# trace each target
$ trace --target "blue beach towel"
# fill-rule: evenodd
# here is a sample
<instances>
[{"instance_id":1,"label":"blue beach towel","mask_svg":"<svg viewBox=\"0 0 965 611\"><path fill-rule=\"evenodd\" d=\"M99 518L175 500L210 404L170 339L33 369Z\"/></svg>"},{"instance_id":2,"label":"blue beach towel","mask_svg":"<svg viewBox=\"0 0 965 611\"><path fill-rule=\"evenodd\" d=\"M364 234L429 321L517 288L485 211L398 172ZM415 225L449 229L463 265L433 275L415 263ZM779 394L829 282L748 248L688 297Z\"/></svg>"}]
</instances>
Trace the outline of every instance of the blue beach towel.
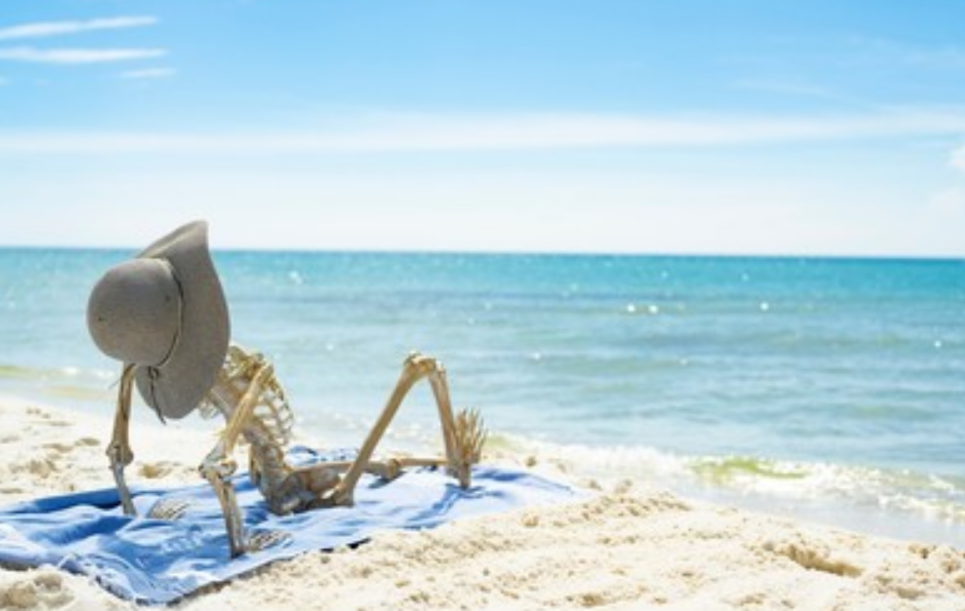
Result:
<instances>
[{"instance_id":1,"label":"blue beach towel","mask_svg":"<svg viewBox=\"0 0 965 611\"><path fill-rule=\"evenodd\" d=\"M495 513L526 505L551 503L575 498L576 493L570 488L521 471L480 466L473 469L472 487L464 491L440 469L411 469L389 484L367 474L361 479L355 493L355 506L316 510L280 518L268 512L264 499L243 474L233 479L247 532L281 531L288 536L267 549L232 559L221 510L212 488L208 484L179 488L131 488L139 516L145 516L158 501L174 498L190 503L182 518L170 521L124 516L115 488L38 499L0 509L0 562L29 567L47 564L90 576L111 593L133 601L152 604L166 604L211 583L225 581L273 561L290 558L309 550L325 550L364 542L377 530L430 528L457 518ZM317 454L305 448L290 451L294 464L346 459L345 453Z\"/></svg>"}]
</instances>

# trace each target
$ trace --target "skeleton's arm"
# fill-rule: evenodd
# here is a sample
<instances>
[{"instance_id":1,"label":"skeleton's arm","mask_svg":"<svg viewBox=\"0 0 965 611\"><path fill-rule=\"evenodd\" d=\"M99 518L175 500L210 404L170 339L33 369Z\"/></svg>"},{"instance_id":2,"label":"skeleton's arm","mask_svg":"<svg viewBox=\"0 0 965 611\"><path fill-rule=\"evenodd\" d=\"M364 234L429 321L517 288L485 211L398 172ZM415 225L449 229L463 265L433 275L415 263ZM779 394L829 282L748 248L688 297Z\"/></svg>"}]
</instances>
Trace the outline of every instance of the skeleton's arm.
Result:
<instances>
[{"instance_id":1,"label":"skeleton's arm","mask_svg":"<svg viewBox=\"0 0 965 611\"><path fill-rule=\"evenodd\" d=\"M133 364L126 364L123 369L119 387L112 437L106 451L125 515L136 515L136 511L131 498L131 494L127 486L124 474L125 467L131 463L134 456L129 441L129 430L131 407L131 399L135 368Z\"/></svg>"},{"instance_id":2,"label":"skeleton's arm","mask_svg":"<svg viewBox=\"0 0 965 611\"><path fill-rule=\"evenodd\" d=\"M200 474L211 483L221 504L233 557L244 553L247 548L243 525L242 515L238 507L234 489L229 479L237 467L237 463L231 458L237 443L259 399L264 384L273 374L273 369L269 363L263 363L258 366L248 386L232 414L214 449L207 456L199 467Z\"/></svg>"},{"instance_id":3,"label":"skeleton's arm","mask_svg":"<svg viewBox=\"0 0 965 611\"><path fill-rule=\"evenodd\" d=\"M467 488L470 484L470 468L473 463L478 462L485 435L477 412L461 412L458 418L453 417L445 370L437 360L414 352L404 361L402 373L379 418L366 439L357 456L328 497L328 503L335 505L352 505L355 486L364 471L378 469L371 459L375 449L398 410L406 395L419 380L428 378L437 404L446 451L445 465L458 478L462 487ZM393 478L404 464L438 464L443 461L414 459L389 465L385 473Z\"/></svg>"}]
</instances>

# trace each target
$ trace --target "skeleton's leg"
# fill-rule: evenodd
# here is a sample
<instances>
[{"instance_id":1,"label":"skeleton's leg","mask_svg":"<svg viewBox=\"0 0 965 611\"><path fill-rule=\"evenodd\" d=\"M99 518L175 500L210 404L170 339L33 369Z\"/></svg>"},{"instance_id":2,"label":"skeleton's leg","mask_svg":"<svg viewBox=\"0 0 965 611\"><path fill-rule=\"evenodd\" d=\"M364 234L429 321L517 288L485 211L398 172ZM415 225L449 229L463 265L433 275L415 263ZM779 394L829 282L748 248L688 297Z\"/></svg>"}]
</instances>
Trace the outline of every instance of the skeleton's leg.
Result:
<instances>
[{"instance_id":1,"label":"skeleton's leg","mask_svg":"<svg viewBox=\"0 0 965 611\"><path fill-rule=\"evenodd\" d=\"M222 508L230 544L232 558L246 552L246 544L241 513L238 507L233 486L229 480L230 476L236 471L237 464L231 457L243 429L259 399L263 384L272 374L272 367L266 364L257 369L246 390L231 416L215 447L204 460L199 468L200 473L211 483L215 490Z\"/></svg>"},{"instance_id":2,"label":"skeleton's leg","mask_svg":"<svg viewBox=\"0 0 965 611\"><path fill-rule=\"evenodd\" d=\"M468 465L464 468L459 467L458 458L462 453L458 447L459 439L456 433L443 368L438 361L415 352L404 361L402 373L381 414L345 475L341 479L327 500L330 504L341 505L351 504L354 490L358 480L369 464L375 449L398 410L404 398L416 382L425 377L429 377L438 407L446 447L447 463L459 475L461 486L469 486Z\"/></svg>"},{"instance_id":3,"label":"skeleton's leg","mask_svg":"<svg viewBox=\"0 0 965 611\"><path fill-rule=\"evenodd\" d=\"M479 461L481 450L486 438L486 434L478 410L461 410L454 419L445 369L439 362L432 358L420 357L427 361L428 368L425 374L431 386L437 404L445 445L449 473L458 479L463 490L471 485L471 466Z\"/></svg>"},{"instance_id":4,"label":"skeleton's leg","mask_svg":"<svg viewBox=\"0 0 965 611\"><path fill-rule=\"evenodd\" d=\"M434 360L430 361L435 365L426 375L431 386L436 402L442 427L442 433L444 438L449 472L459 480L460 486L464 489L469 488L471 481L470 467L474 461L471 457L473 452L462 446L467 441L466 434L459 428L453 416L445 369ZM467 418L466 414L460 414L459 423L465 425Z\"/></svg>"},{"instance_id":5,"label":"skeleton's leg","mask_svg":"<svg viewBox=\"0 0 965 611\"><path fill-rule=\"evenodd\" d=\"M123 369L120 381L112 437L106 451L125 515L137 515L124 475L124 468L133 461L133 454L129 441L129 430L131 406L131 399L134 377L135 365L126 364Z\"/></svg>"},{"instance_id":6,"label":"skeleton's leg","mask_svg":"<svg viewBox=\"0 0 965 611\"><path fill-rule=\"evenodd\" d=\"M340 480L340 476L350 469L354 462L350 461L331 461L285 469L285 476L268 483L265 479L254 480L263 493L271 511L277 515L286 515L310 509L333 506L334 502L332 493ZM388 481L395 479L404 469L415 467L438 467L447 465L447 459L398 457L380 461L371 461L364 466L364 471ZM257 476L259 465L252 461L252 473Z\"/></svg>"},{"instance_id":7,"label":"skeleton's leg","mask_svg":"<svg viewBox=\"0 0 965 611\"><path fill-rule=\"evenodd\" d=\"M363 472L369 473L385 480L393 480L405 469L416 467L440 467L448 465L448 458L428 458L401 456L388 458L384 460L370 460L363 468ZM312 472L319 471L326 471L337 474L347 472L356 461L332 461L293 468L292 473L299 477L308 478L314 477Z\"/></svg>"}]
</instances>

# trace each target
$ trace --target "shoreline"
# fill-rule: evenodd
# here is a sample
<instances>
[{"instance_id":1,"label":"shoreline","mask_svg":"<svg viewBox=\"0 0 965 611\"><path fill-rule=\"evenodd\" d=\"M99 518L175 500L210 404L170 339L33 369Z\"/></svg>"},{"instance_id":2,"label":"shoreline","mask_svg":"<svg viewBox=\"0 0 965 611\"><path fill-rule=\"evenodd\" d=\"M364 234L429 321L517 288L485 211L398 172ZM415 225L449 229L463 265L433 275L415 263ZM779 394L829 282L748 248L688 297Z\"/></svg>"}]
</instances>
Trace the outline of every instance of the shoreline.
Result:
<instances>
[{"instance_id":1,"label":"shoreline","mask_svg":"<svg viewBox=\"0 0 965 611\"><path fill-rule=\"evenodd\" d=\"M874 536L965 548L965 517L960 504L938 495L965 482L959 477L887 467L746 455L685 455L648 447L560 443L508 433L492 434L486 451L490 460L504 460L508 466L524 465L551 478L562 478L583 486L611 485L626 478L666 488L680 496L781 517L815 523ZM96 436L106 445L115 399L106 376L99 387L56 385L35 389L0 388L0 402L34 403L69 412L101 423ZM314 427L297 423L295 444L318 449L353 448L363 439L370 421L322 412L320 418L328 418L320 429L317 412ZM161 436L176 428L198 436L200 448L212 443L221 421L209 421L195 415L160 426L156 416L136 398L132 416L132 435L137 436L139 429L160 431ZM390 428L381 447L386 450L419 454L441 452L436 428L403 422L398 428Z\"/></svg>"},{"instance_id":2,"label":"shoreline","mask_svg":"<svg viewBox=\"0 0 965 611\"><path fill-rule=\"evenodd\" d=\"M816 524L676 496L638 481L597 482L592 498L562 505L524 508L498 515L457 521L428 531L383 532L357 549L310 553L271 565L226 584L215 586L181 600L171 608L189 611L261 608L265 611L300 609L572 609L588 607L607 609L768 609L772 608L845 609L962 609L965 598L965 551L948 546L923 544L858 534ZM80 490L109 487L112 483L103 450L110 432L110 413L102 417L0 395L0 504ZM124 609L136 608L79 576L46 567L26 570L0 569L0 607L30 610L84 608ZM132 483L198 484L195 457L171 456L169 447L206 447L215 436L192 428L136 424L131 432L136 459L129 471ZM588 484L542 460L532 468L548 478L573 484ZM509 454L485 462L511 461Z\"/></svg>"}]
</instances>

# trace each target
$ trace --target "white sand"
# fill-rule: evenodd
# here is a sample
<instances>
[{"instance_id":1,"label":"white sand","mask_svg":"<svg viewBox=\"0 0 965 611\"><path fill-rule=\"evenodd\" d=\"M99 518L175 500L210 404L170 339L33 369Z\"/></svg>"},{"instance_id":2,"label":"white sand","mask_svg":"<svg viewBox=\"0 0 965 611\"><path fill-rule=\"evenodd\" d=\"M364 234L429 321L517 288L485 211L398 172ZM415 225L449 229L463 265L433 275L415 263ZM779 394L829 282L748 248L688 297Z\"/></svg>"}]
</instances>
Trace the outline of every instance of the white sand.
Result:
<instances>
[{"instance_id":1,"label":"white sand","mask_svg":"<svg viewBox=\"0 0 965 611\"><path fill-rule=\"evenodd\" d=\"M195 611L231 609L257 610L362 609L690 609L965 610L965 555L961 550L880 539L703 503L689 502L649 488L642 481L608 485L593 499L571 505L525 509L503 515L462 521L425 532L386 532L358 549L305 555L189 597L173 608ZM111 421L5 398L0 400L0 504L74 490L106 487L111 481L103 451ZM49 568L0 571L0 609L124 609L133 607L80 577ZM195 431L138 424L132 432L137 459L130 471L130 479L196 483L195 464L213 437Z\"/></svg>"}]
</instances>

